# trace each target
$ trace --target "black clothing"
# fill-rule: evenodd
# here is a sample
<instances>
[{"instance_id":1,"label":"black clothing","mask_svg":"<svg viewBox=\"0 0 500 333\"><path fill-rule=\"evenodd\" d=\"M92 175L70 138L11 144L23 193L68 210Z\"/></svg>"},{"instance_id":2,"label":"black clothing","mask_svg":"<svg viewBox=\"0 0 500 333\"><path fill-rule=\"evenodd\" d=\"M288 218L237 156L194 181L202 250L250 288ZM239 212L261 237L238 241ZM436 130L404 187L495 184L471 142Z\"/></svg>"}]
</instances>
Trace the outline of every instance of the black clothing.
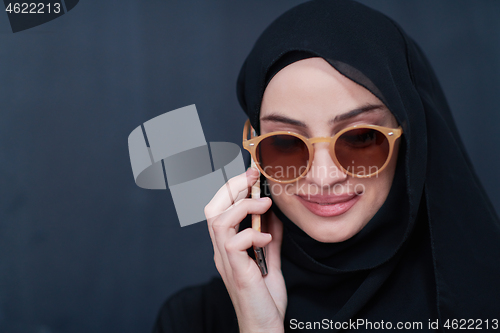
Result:
<instances>
[{"instance_id":1,"label":"black clothing","mask_svg":"<svg viewBox=\"0 0 500 333\"><path fill-rule=\"evenodd\" d=\"M199 286L188 287L178 292L169 298L162 307L159 315L157 319L153 333L168 333L172 332L187 333L226 333L239 333L237 318L233 306L222 279L220 278L213 278L209 283Z\"/></svg>"},{"instance_id":2,"label":"black clothing","mask_svg":"<svg viewBox=\"0 0 500 333\"><path fill-rule=\"evenodd\" d=\"M238 78L238 99L258 134L260 105L266 85L278 71L293 62L313 56L325 59L342 74L369 90L387 106L403 129L395 176L388 198L373 218L358 234L341 243L320 243L311 238L284 215L274 203L272 208L283 223L282 268L288 294L288 303L285 319L285 331L294 331L292 321L315 322L327 319L339 322L360 319L372 322L391 322L394 328L397 322L422 322L422 327L414 331L431 331L427 323L438 319L441 326L449 319L497 319L500 312L500 288L495 287L500 278L500 222L473 169L460 138L445 98L432 69L419 47L396 23L382 14L356 2L345 0L314 0L292 8L272 23L262 34L244 63ZM170 330L165 327L156 332L238 332L234 309L220 279L215 279L210 284L189 289L174 296L160 314L157 327L172 325L180 328ZM204 324L190 330L182 326L191 324L192 318L203 318ZM373 331L365 325L357 331Z\"/></svg>"}]
</instances>

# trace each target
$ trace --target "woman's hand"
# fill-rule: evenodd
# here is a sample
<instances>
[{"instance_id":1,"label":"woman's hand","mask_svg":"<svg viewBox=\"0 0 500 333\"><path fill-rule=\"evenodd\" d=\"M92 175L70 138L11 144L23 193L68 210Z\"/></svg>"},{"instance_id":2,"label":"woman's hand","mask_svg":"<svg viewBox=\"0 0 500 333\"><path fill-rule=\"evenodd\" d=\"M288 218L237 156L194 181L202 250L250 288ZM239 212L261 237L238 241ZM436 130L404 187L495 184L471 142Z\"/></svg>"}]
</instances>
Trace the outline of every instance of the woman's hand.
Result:
<instances>
[{"instance_id":1,"label":"woman's hand","mask_svg":"<svg viewBox=\"0 0 500 333\"><path fill-rule=\"evenodd\" d=\"M249 214L264 214L271 206L271 198L252 199L247 197L250 187L255 183L259 176L258 170L250 168L247 172L230 179L216 194L205 209L210 235L214 249L214 261L229 293L238 318L240 332L284 332L284 316L287 304L286 288L281 270L281 262L280 255L283 225L271 210L263 217L263 225L270 233L261 233L250 228L237 233L239 223ZM268 274L263 277L259 268L252 258L248 256L247 249L253 246L266 247L266 260L268 268ZM234 204L230 201L234 197Z\"/></svg>"}]
</instances>

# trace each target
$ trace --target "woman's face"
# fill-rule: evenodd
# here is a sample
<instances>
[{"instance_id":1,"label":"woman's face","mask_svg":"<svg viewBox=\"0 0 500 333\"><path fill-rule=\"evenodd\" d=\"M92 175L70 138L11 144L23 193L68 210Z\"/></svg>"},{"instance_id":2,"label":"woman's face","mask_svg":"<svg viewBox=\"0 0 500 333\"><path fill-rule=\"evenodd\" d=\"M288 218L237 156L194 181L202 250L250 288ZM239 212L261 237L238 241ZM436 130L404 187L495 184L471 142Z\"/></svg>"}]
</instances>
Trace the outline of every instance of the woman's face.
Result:
<instances>
[{"instance_id":1,"label":"woman's face","mask_svg":"<svg viewBox=\"0 0 500 333\"><path fill-rule=\"evenodd\" d=\"M398 127L397 121L384 104L368 90L342 75L322 58L309 58L288 65L276 74L269 83L264 93L260 116L261 134L277 131L291 131L307 137L331 137L344 128L358 124L371 124L394 128ZM394 148L394 152L388 166L375 176L368 178L356 178L343 173L332 161L327 142L314 143L315 152L311 168L306 176L290 184L281 184L269 179L269 188L272 198L284 214L312 238L321 242L341 242L350 238L357 233L368 223L385 201L390 189L395 171L399 139Z\"/></svg>"}]
</instances>

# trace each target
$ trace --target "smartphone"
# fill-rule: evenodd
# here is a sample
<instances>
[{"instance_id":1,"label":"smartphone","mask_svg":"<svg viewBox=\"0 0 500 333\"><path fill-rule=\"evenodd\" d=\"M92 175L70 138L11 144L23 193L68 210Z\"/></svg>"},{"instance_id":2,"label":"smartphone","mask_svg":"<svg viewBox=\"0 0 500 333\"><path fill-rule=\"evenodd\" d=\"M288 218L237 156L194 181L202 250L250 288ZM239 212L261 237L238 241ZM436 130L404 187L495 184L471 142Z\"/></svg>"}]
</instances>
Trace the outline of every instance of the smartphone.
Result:
<instances>
[{"instance_id":1,"label":"smartphone","mask_svg":"<svg viewBox=\"0 0 500 333\"><path fill-rule=\"evenodd\" d=\"M255 260L262 274L262 276L266 276L268 272L265 256L264 248L253 246L255 256ZM251 192L251 198L260 198L261 191L260 186L260 175L256 182L252 187ZM252 228L260 232L261 232L261 214L252 214ZM252 157L251 162L251 166L257 169L255 162ZM251 137L255 136L255 132L252 128Z\"/></svg>"}]
</instances>

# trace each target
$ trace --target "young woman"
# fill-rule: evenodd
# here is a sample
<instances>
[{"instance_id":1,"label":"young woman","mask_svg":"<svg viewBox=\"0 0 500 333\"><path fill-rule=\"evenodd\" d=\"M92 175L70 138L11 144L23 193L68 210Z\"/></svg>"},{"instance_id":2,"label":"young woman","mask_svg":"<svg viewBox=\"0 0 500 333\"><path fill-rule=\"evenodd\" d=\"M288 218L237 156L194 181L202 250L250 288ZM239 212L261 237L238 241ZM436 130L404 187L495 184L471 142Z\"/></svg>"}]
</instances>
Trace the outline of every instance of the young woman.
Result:
<instances>
[{"instance_id":1,"label":"young woman","mask_svg":"<svg viewBox=\"0 0 500 333\"><path fill-rule=\"evenodd\" d=\"M418 46L389 18L360 4L349 1L316 0L299 5L282 15L264 31L244 63L238 79L238 98L257 136L252 142L256 148L253 155L262 173L263 192L268 198L254 199L248 197L249 189L259 178L259 171L252 169L229 181L230 193L223 187L207 206L208 227L214 247L214 260L222 279L215 279L207 285L186 289L172 297L162 309L155 330L159 332L276 332L293 331L406 329L416 331L444 331L462 328L490 330L500 329L500 289L495 286L500 277L500 222L473 169L459 136L444 96L429 64ZM253 246L266 247L268 274L264 277L247 250ZM263 233L248 228L249 214L263 214Z\"/></svg>"}]
</instances>

